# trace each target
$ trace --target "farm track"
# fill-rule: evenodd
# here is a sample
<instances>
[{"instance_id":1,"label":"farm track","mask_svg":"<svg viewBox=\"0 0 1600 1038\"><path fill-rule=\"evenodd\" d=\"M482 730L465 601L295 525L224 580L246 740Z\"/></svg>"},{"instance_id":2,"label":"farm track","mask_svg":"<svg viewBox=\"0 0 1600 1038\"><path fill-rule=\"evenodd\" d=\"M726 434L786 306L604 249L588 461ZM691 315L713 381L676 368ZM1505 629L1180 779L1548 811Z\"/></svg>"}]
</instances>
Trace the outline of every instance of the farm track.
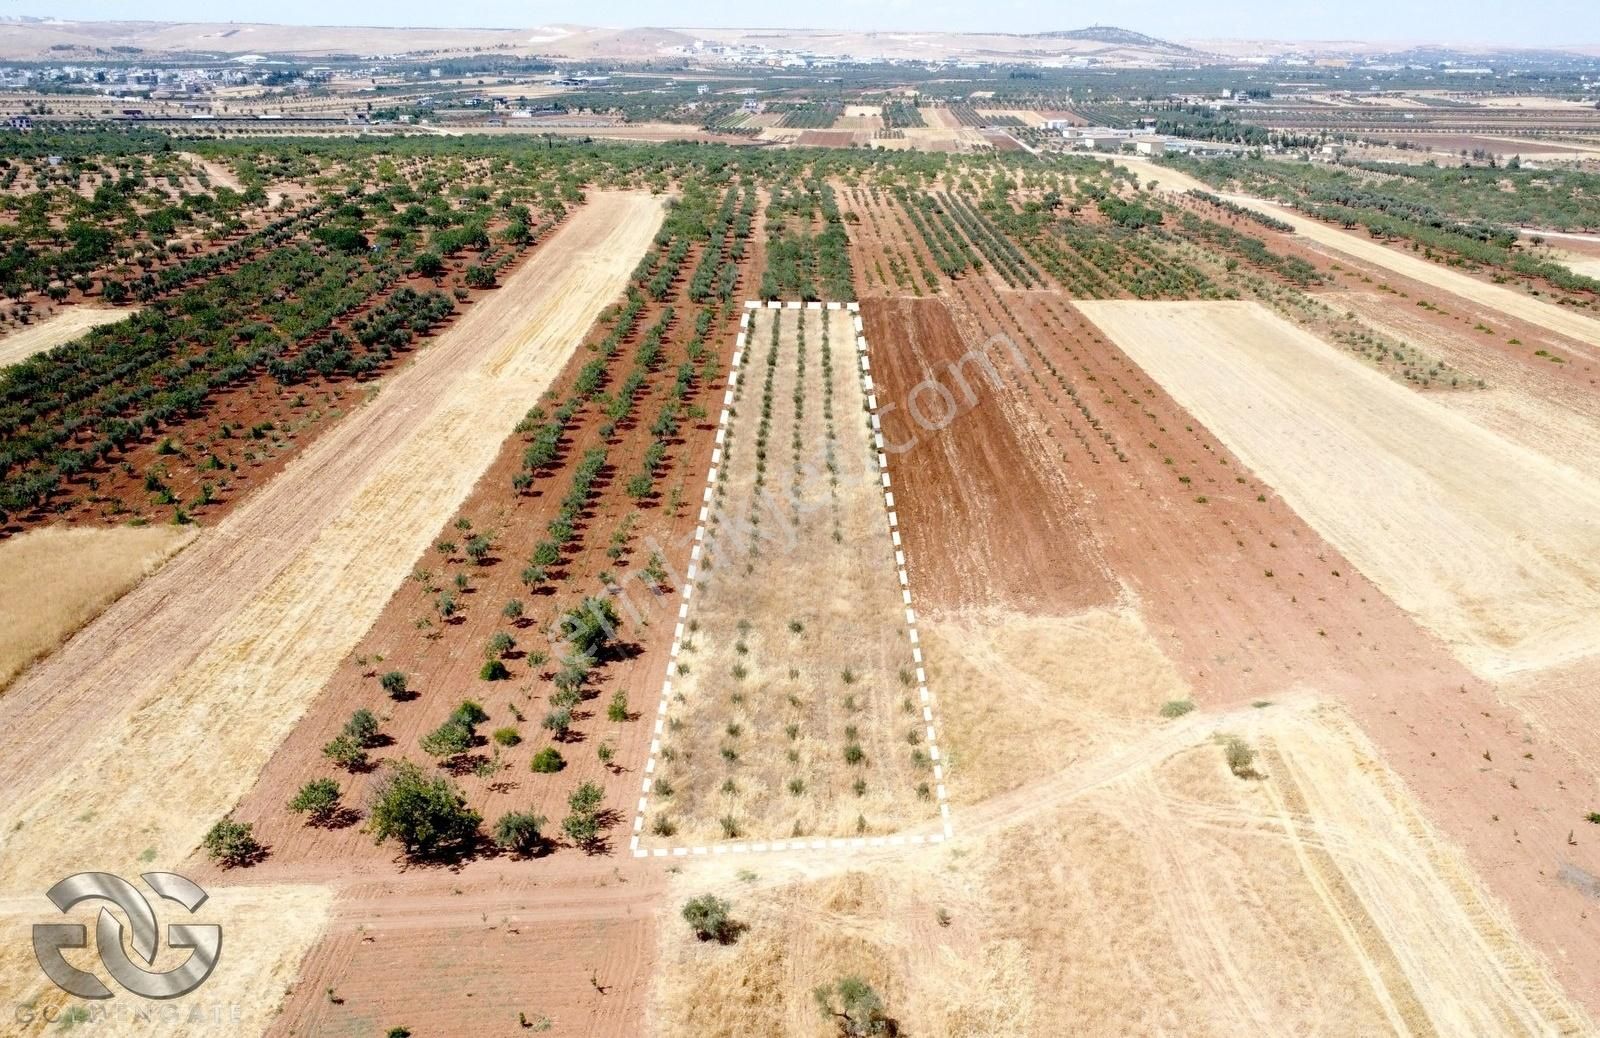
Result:
<instances>
[{"instance_id":1,"label":"farm track","mask_svg":"<svg viewBox=\"0 0 1600 1038\"><path fill-rule=\"evenodd\" d=\"M132 592L0 700L4 760L19 763L6 777L7 892L40 890L66 870L96 867L129 872L143 861L170 868L189 856L206 827L230 808L342 657L365 631L433 533L454 510L526 408L561 367L602 305L616 296L658 224L661 202L638 194L595 194L490 303L476 309L390 384L377 400L325 438L276 481L154 578ZM38 984L24 953L3 959L8 990L22 992Z\"/></svg>"}]
</instances>

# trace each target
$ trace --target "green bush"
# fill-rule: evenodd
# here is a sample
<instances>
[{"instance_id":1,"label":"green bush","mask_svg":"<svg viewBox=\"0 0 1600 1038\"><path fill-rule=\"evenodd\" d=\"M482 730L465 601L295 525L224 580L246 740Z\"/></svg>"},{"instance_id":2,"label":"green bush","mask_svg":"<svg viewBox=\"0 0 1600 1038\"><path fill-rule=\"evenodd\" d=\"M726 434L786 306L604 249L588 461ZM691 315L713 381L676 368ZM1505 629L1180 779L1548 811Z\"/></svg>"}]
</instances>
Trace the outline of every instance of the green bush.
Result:
<instances>
[{"instance_id":1,"label":"green bush","mask_svg":"<svg viewBox=\"0 0 1600 1038\"><path fill-rule=\"evenodd\" d=\"M536 773L548 774L558 772L564 768L564 759L557 749L547 746L536 752L531 761L531 770Z\"/></svg>"},{"instance_id":2,"label":"green bush","mask_svg":"<svg viewBox=\"0 0 1600 1038\"><path fill-rule=\"evenodd\" d=\"M370 830L379 844L391 838L398 839L409 856L424 857L462 850L478 835L481 817L466 806L465 798L457 787L445 777L429 777L414 763L402 759L394 764L375 790L372 804Z\"/></svg>"},{"instance_id":3,"label":"green bush","mask_svg":"<svg viewBox=\"0 0 1600 1038\"><path fill-rule=\"evenodd\" d=\"M682 916L702 942L712 940L725 944L730 943L737 937L738 927L730 917L731 903L711 894L705 894L687 901L682 908Z\"/></svg>"},{"instance_id":4,"label":"green bush","mask_svg":"<svg viewBox=\"0 0 1600 1038\"><path fill-rule=\"evenodd\" d=\"M479 679L486 681L497 681L509 679L510 674L504 662L497 658L484 661L479 672Z\"/></svg>"},{"instance_id":5,"label":"green bush","mask_svg":"<svg viewBox=\"0 0 1600 1038\"><path fill-rule=\"evenodd\" d=\"M546 820L543 816L527 812L511 811L502 816L495 824L493 838L499 848L521 854L530 854L537 850L543 842L542 833Z\"/></svg>"},{"instance_id":6,"label":"green bush","mask_svg":"<svg viewBox=\"0 0 1600 1038\"><path fill-rule=\"evenodd\" d=\"M1242 778L1254 778L1259 776L1254 767L1256 751L1242 739L1237 737L1230 737L1225 746L1226 761L1231 772L1236 776Z\"/></svg>"},{"instance_id":7,"label":"green bush","mask_svg":"<svg viewBox=\"0 0 1600 1038\"><path fill-rule=\"evenodd\" d=\"M320 823L325 822L332 817L338 809L341 795L338 784L333 779L323 778L306 782L288 804L289 809L297 813L308 814L313 822Z\"/></svg>"},{"instance_id":8,"label":"green bush","mask_svg":"<svg viewBox=\"0 0 1600 1038\"><path fill-rule=\"evenodd\" d=\"M385 673L380 680L381 686L390 697L397 699L405 695L408 689L408 683L405 674L397 670Z\"/></svg>"},{"instance_id":9,"label":"green bush","mask_svg":"<svg viewBox=\"0 0 1600 1038\"><path fill-rule=\"evenodd\" d=\"M380 736L379 723L375 715L368 709L362 708L355 711L343 727L342 734L358 747L369 748L377 744Z\"/></svg>"},{"instance_id":10,"label":"green bush","mask_svg":"<svg viewBox=\"0 0 1600 1038\"><path fill-rule=\"evenodd\" d=\"M248 864L260 855L262 849L254 837L252 823L239 823L227 817L216 823L205 835L202 846L211 858L226 868Z\"/></svg>"}]
</instances>

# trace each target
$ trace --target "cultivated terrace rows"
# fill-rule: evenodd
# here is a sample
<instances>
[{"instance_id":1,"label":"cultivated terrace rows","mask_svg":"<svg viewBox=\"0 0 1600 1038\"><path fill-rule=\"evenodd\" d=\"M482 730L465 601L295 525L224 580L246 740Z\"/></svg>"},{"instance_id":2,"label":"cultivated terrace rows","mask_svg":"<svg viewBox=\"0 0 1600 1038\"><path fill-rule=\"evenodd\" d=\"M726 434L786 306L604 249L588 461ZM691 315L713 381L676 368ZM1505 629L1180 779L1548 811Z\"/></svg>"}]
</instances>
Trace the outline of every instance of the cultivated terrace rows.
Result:
<instances>
[{"instance_id":1,"label":"cultivated terrace rows","mask_svg":"<svg viewBox=\"0 0 1600 1038\"><path fill-rule=\"evenodd\" d=\"M513 818L539 835L500 843L505 852L542 855L562 845L594 854L614 849L650 727L641 717L663 667L651 633L671 628L712 427L707 415L725 368L741 292L749 290L747 242L755 232L756 189L731 180L717 186L687 183L621 302L607 310L559 379L527 415L453 522L444 528L363 643L269 766L256 790L237 811L274 847L267 867L348 857L392 858L396 848L376 848L353 807L308 823L289 810L283 793L314 777L336 782L346 805L362 804L383 763L410 760L447 779L482 817L483 829L461 843L429 850L460 855L491 854Z\"/></svg>"}]
</instances>

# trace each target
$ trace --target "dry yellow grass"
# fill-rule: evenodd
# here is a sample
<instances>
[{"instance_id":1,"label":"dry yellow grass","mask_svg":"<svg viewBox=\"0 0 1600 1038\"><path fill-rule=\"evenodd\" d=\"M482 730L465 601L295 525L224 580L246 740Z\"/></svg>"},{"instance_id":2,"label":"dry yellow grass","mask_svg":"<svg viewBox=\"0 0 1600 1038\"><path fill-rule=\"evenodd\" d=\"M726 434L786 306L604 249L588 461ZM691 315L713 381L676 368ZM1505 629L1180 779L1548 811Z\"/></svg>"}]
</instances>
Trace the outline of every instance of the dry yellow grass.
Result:
<instances>
[{"instance_id":1,"label":"dry yellow grass","mask_svg":"<svg viewBox=\"0 0 1600 1038\"><path fill-rule=\"evenodd\" d=\"M1035 616L1003 610L972 611L951 615L923 615L920 626L927 655L930 684L940 695L942 748L951 774L950 795L956 804L974 804L1050 773L1088 752L1128 745L1159 724L1162 704L1189 696L1182 679L1151 638L1135 610L1121 607L1091 610L1071 617Z\"/></svg>"},{"instance_id":2,"label":"dry yellow grass","mask_svg":"<svg viewBox=\"0 0 1600 1038\"><path fill-rule=\"evenodd\" d=\"M1600 483L1482 427L1444 404L1410 390L1253 303L1153 303L1114 301L1077 304L1095 323L1392 599L1449 643L1466 665L1489 678L1570 661L1600 650L1600 538Z\"/></svg>"},{"instance_id":3,"label":"dry yellow grass","mask_svg":"<svg viewBox=\"0 0 1600 1038\"><path fill-rule=\"evenodd\" d=\"M0 369L15 364L36 354L52 349L76 338L98 326L122 320L138 312L138 308L118 308L81 305L68 308L41 323L10 333L0 340Z\"/></svg>"},{"instance_id":4,"label":"dry yellow grass","mask_svg":"<svg viewBox=\"0 0 1600 1038\"><path fill-rule=\"evenodd\" d=\"M728 838L721 819L733 820L736 834L758 840L885 833L936 817L935 784L891 537L860 379L851 315L847 310L760 310L753 319L682 652L642 845L697 843ZM769 370L771 412L764 477L758 473L763 395ZM801 320L805 322L803 380L798 376ZM653 832L663 815L677 828L674 834ZM844 755L855 744L865 757L852 766ZM803 387L803 414L796 418L796 387ZM771 332L776 318L782 338L774 353Z\"/></svg>"},{"instance_id":5,"label":"dry yellow grass","mask_svg":"<svg viewBox=\"0 0 1600 1038\"><path fill-rule=\"evenodd\" d=\"M1544 964L1522 947L1449 849L1422 821L1408 795L1343 713L1300 696L1270 708L1169 722L1108 781L1095 761L1068 767L1045 780L1062 796L1017 801L1016 810L987 824L964 825L951 845L844 859L763 859L741 864L690 859L676 879L660 929L661 963L651 1027L663 1036L828 1035L809 990L848 972L875 986L905 1033L941 1038L1131 1034L1586 1034L1594 1025L1560 993ZM749 927L732 946L698 943L676 913L683 900L706 891L730 899L733 919ZM1260 780L1231 775L1214 735L1237 731L1262 751Z\"/></svg>"},{"instance_id":6,"label":"dry yellow grass","mask_svg":"<svg viewBox=\"0 0 1600 1038\"><path fill-rule=\"evenodd\" d=\"M50 653L143 578L152 573L195 536L195 527L152 526L148 527L49 527L30 531L0 542L0 691L34 661Z\"/></svg>"}]
</instances>

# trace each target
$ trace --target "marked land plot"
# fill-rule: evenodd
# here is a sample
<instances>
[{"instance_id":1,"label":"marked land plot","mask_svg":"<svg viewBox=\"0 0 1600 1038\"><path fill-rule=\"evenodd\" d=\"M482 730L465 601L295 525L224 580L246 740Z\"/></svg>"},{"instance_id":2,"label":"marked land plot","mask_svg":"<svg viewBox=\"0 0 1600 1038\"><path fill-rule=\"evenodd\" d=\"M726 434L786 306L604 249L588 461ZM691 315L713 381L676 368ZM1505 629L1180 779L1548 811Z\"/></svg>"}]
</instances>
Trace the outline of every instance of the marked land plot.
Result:
<instances>
[{"instance_id":1,"label":"marked land plot","mask_svg":"<svg viewBox=\"0 0 1600 1038\"><path fill-rule=\"evenodd\" d=\"M67 309L49 319L31 327L13 332L0 339L0 369L18 363L36 354L47 351L75 339L96 327L125 319L137 313L139 308L122 308L83 306L76 306Z\"/></svg>"},{"instance_id":2,"label":"marked land plot","mask_svg":"<svg viewBox=\"0 0 1600 1038\"><path fill-rule=\"evenodd\" d=\"M635 827L635 854L693 853L939 841L948 833L944 781L888 474L858 319L850 309L790 306L752 310L736 351L678 630Z\"/></svg>"},{"instance_id":3,"label":"marked land plot","mask_svg":"<svg viewBox=\"0 0 1600 1038\"><path fill-rule=\"evenodd\" d=\"M1075 304L1390 597L1450 644L1464 663L1486 678L1566 662L1600 649L1600 483L1496 434L1423 395L1415 393L1252 303L1152 303L1115 301Z\"/></svg>"}]
</instances>

